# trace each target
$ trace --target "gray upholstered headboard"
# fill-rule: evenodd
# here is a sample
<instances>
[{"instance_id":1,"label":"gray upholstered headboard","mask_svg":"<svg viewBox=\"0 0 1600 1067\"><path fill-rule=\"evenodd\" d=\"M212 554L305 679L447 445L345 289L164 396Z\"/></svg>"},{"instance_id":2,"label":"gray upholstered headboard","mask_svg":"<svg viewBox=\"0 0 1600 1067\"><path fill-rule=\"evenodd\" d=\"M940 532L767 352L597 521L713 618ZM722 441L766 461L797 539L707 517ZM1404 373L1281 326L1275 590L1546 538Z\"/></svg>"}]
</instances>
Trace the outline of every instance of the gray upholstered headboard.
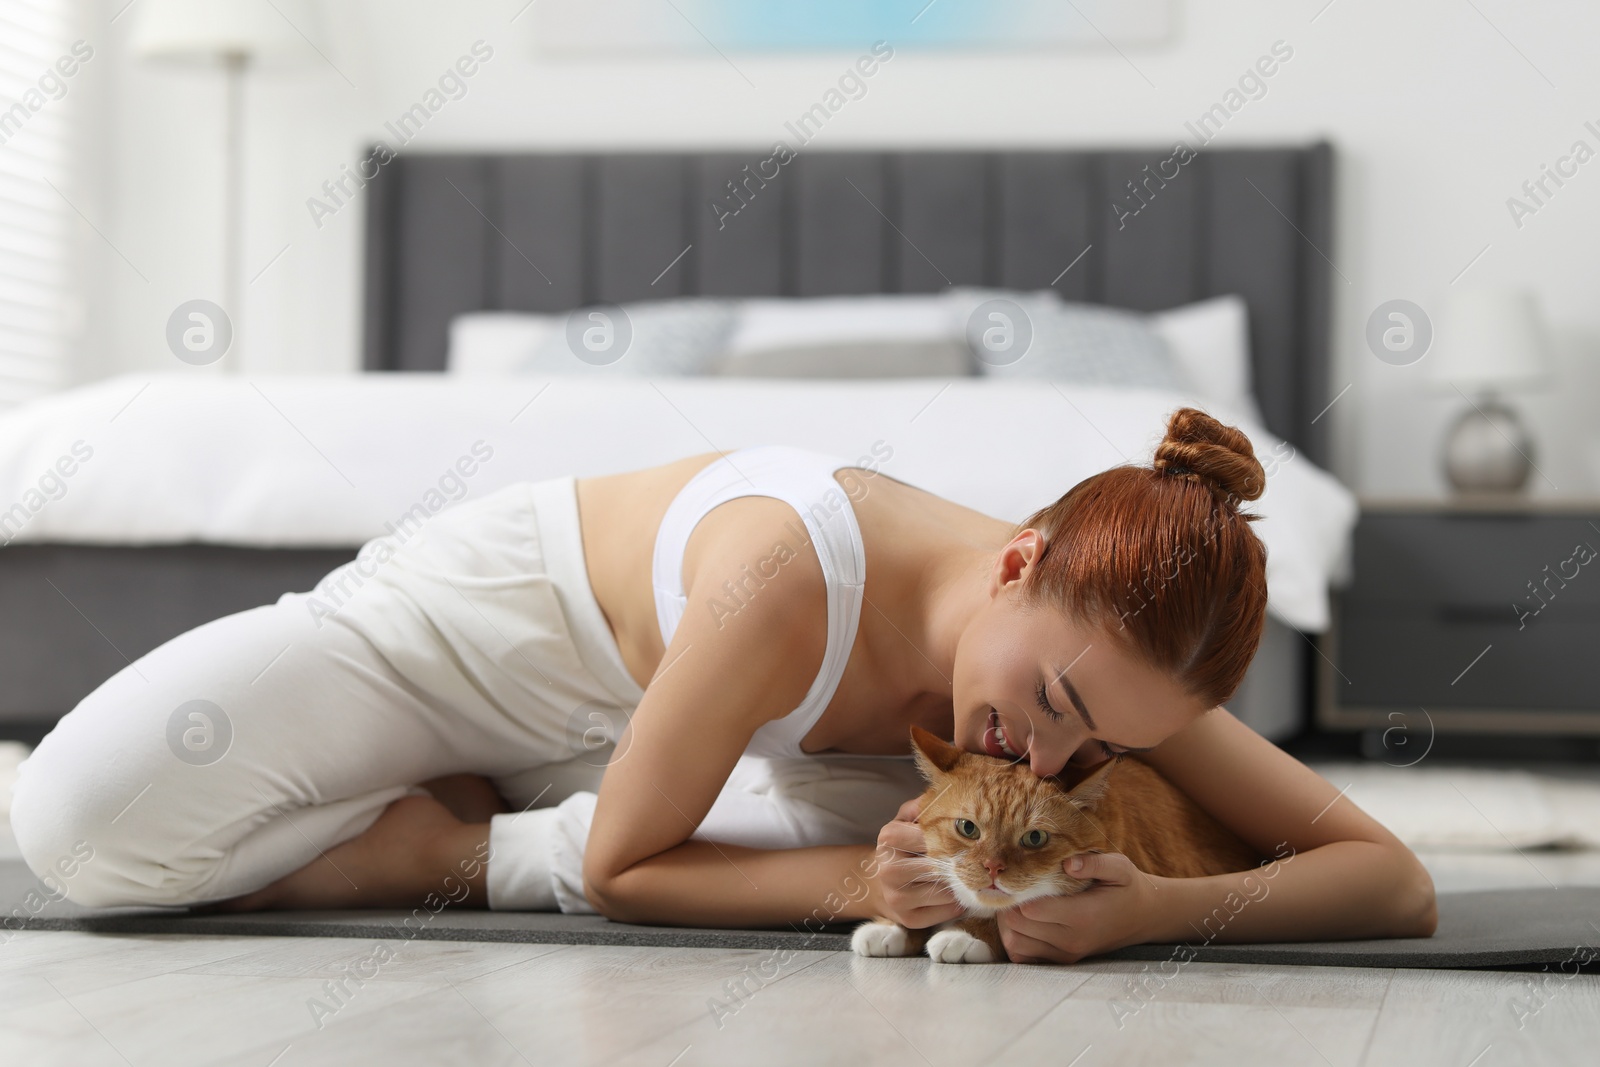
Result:
<instances>
[{"instance_id":1,"label":"gray upholstered headboard","mask_svg":"<svg viewBox=\"0 0 1600 1067\"><path fill-rule=\"evenodd\" d=\"M1270 429L1325 465L1325 423L1314 423L1328 401L1332 150L1321 144L1300 148L1205 151L1184 160L1170 149L1147 151L804 152L782 163L769 152L669 154L403 154L384 165L368 187L364 361L367 370L438 371L445 365L447 324L455 314L475 310L563 311L589 303L696 295L815 295L934 291L951 284L1033 289L1054 286L1065 298L1149 310L1235 292L1250 302L1255 391Z\"/></svg>"}]
</instances>

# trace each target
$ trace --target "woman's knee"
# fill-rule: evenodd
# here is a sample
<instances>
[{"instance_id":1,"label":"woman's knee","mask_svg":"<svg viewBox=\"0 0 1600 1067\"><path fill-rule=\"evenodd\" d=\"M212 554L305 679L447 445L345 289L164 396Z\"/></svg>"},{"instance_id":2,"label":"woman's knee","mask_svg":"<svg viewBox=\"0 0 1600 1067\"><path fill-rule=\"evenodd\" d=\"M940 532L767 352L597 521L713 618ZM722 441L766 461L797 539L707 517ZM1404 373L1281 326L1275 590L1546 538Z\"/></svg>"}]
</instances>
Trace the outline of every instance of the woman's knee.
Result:
<instances>
[{"instance_id":1,"label":"woman's knee","mask_svg":"<svg viewBox=\"0 0 1600 1067\"><path fill-rule=\"evenodd\" d=\"M170 842L163 841L160 818L142 816L138 806L152 799L140 793L128 798L106 785L106 775L89 760L56 759L53 752L37 752L22 763L12 792L11 826L21 858L54 898L90 907L169 905L190 903L205 873L202 865L170 863Z\"/></svg>"},{"instance_id":2,"label":"woman's knee","mask_svg":"<svg viewBox=\"0 0 1600 1067\"><path fill-rule=\"evenodd\" d=\"M56 818L35 820L27 806L13 809L13 827L19 851L26 865L43 884L52 899L65 899L83 907L173 906L196 903L209 898L203 888L208 878L208 863L173 865L161 856L156 844L136 833L106 827L102 820L76 818L71 810Z\"/></svg>"},{"instance_id":3,"label":"woman's knee","mask_svg":"<svg viewBox=\"0 0 1600 1067\"><path fill-rule=\"evenodd\" d=\"M97 821L82 806L63 796L39 775L22 774L13 790L11 823L18 850L25 863L44 886L51 900L69 899L85 906L108 906L131 902L114 898L106 881L111 854L109 834L92 827Z\"/></svg>"}]
</instances>

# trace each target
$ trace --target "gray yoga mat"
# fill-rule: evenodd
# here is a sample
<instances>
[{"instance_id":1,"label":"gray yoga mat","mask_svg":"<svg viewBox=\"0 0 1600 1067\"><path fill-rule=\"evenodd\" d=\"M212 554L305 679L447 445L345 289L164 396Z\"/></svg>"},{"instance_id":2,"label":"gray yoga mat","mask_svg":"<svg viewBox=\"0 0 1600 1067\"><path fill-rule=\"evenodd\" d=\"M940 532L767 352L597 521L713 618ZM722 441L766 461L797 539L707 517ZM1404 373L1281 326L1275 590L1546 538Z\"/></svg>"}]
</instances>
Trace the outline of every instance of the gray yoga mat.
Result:
<instances>
[{"instance_id":1,"label":"gray yoga mat","mask_svg":"<svg viewBox=\"0 0 1600 1067\"><path fill-rule=\"evenodd\" d=\"M481 911L446 907L440 913L373 910L192 915L181 909L86 909L61 900L37 906L44 888L19 860L0 862L0 922L7 930L67 930L109 933L287 936L802 950L849 950L849 928L746 930L643 926L611 922L596 916ZM1102 958L1143 961L1182 961L1395 968L1533 968L1557 966L1595 970L1594 958L1600 955L1600 888L1574 887L1440 894L1438 930L1434 938L1236 945L1191 943L1187 946L1141 945L1120 950Z\"/></svg>"}]
</instances>

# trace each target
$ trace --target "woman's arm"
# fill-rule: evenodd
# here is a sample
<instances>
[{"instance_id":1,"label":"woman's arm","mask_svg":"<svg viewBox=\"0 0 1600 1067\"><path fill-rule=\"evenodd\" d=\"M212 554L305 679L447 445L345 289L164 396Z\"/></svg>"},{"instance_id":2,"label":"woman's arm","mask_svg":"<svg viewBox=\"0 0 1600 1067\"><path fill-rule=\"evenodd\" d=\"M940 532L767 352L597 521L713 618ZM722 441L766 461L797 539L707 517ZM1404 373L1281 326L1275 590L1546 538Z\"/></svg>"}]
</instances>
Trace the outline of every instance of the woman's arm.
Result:
<instances>
[{"instance_id":1,"label":"woman's arm","mask_svg":"<svg viewBox=\"0 0 1600 1067\"><path fill-rule=\"evenodd\" d=\"M1273 862L1253 871L1193 879L1156 878L1138 871L1121 855L1086 856L1084 873L1100 883L1080 895L1032 902L1002 916L1002 936L1012 958L1066 962L1140 942L1310 940L1431 936L1437 923L1432 879L1407 847L1325 780L1218 707L1143 758L1204 809Z\"/></svg>"},{"instance_id":2,"label":"woman's arm","mask_svg":"<svg viewBox=\"0 0 1600 1067\"><path fill-rule=\"evenodd\" d=\"M694 533L686 558L686 573L692 574L687 610L603 778L584 859L585 892L594 908L612 919L637 922L722 925L766 925L798 921L841 901L832 918L866 918L862 863L871 861L871 846L762 850L687 840L706 815L756 729L800 705L821 666L826 639L826 588L814 551L802 550L757 587L748 576L781 538L794 539L783 527L795 514L786 504L766 498L747 498L723 506ZM735 600L724 587L729 581L743 594Z\"/></svg>"},{"instance_id":3,"label":"woman's arm","mask_svg":"<svg viewBox=\"0 0 1600 1067\"><path fill-rule=\"evenodd\" d=\"M872 879L876 866L872 845L854 845L785 850L766 850L689 840L633 865L607 883L602 895L587 878L588 896L599 912L616 921L686 926L753 927L800 923L813 930L829 922L867 919L876 915Z\"/></svg>"},{"instance_id":4,"label":"woman's arm","mask_svg":"<svg viewBox=\"0 0 1600 1067\"><path fill-rule=\"evenodd\" d=\"M1275 891L1281 902L1239 927L1253 932L1251 938L1327 938L1431 936L1436 924L1434 887L1425 867L1403 843L1325 779L1236 719L1226 709L1217 708L1143 758L1211 815L1267 857L1295 856L1292 862L1284 861Z\"/></svg>"}]
</instances>

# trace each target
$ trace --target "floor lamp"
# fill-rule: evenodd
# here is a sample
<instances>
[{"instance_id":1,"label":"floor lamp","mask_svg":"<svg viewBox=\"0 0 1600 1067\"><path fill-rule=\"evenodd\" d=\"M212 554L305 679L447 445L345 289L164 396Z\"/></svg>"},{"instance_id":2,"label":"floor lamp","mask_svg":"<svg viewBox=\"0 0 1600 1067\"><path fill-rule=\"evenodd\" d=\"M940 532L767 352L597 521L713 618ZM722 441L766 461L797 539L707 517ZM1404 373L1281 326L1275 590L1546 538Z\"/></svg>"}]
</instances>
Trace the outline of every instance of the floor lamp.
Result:
<instances>
[{"instance_id":1,"label":"floor lamp","mask_svg":"<svg viewBox=\"0 0 1600 1067\"><path fill-rule=\"evenodd\" d=\"M316 56L320 24L312 0L145 0L139 6L129 48L139 58L155 62L222 68L224 80L225 104L225 134L223 308L234 324L234 337L243 318L241 267L243 217L244 76L251 67L299 65ZM230 370L238 371L238 359L230 361Z\"/></svg>"}]
</instances>

